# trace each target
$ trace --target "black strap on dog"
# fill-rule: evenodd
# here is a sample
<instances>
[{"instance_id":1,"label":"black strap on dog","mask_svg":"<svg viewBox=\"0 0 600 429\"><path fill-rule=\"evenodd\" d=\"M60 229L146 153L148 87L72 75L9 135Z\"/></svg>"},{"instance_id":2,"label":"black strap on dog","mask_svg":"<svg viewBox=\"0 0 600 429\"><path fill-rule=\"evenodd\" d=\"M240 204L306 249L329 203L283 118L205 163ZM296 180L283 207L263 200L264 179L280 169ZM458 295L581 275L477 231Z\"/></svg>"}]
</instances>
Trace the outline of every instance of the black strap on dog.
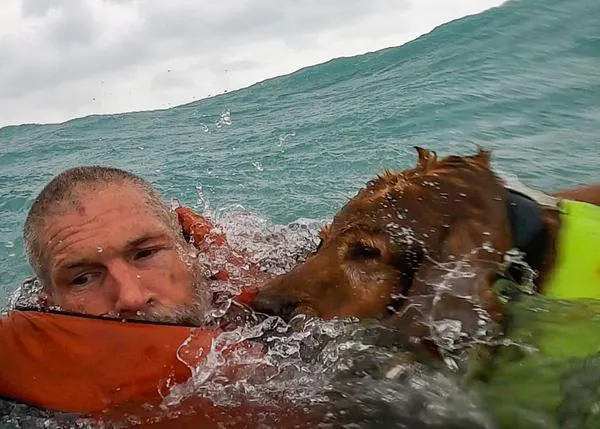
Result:
<instances>
[{"instance_id":1,"label":"black strap on dog","mask_svg":"<svg viewBox=\"0 0 600 429\"><path fill-rule=\"evenodd\" d=\"M524 254L524 260L531 269L538 271L542 265L548 240L548 232L544 222L542 209L538 203L531 198L515 190L509 189L509 194L506 205L510 225L513 237L514 247ZM515 267L509 268L511 276L517 281L521 281L523 273L519 273Z\"/></svg>"}]
</instances>

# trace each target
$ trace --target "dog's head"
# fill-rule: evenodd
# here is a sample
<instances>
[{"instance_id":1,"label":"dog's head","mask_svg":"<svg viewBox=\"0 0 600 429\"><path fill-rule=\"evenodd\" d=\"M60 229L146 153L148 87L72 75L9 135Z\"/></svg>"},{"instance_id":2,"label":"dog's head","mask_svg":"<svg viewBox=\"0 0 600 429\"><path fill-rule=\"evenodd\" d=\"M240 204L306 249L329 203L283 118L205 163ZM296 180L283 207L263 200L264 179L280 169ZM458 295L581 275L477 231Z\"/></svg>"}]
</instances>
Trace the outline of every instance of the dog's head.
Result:
<instances>
[{"instance_id":1,"label":"dog's head","mask_svg":"<svg viewBox=\"0 0 600 429\"><path fill-rule=\"evenodd\" d=\"M267 281L252 304L258 310L288 318L301 313L327 318L350 316L381 319L395 317L406 323L410 333L417 336L425 336L429 331L426 321L451 319L460 321L465 331L477 331L479 324L477 314L482 307L494 317L499 317L499 308L491 288L502 254L511 247L512 241L505 206L507 191L490 169L490 154L482 149L472 156L451 156L438 160L436 154L418 147L418 160L415 168L398 173L386 172L374 179L343 207L330 225L321 231L321 242L316 252L303 263L288 273ZM460 270L461 264L468 269Z\"/></svg>"}]
</instances>

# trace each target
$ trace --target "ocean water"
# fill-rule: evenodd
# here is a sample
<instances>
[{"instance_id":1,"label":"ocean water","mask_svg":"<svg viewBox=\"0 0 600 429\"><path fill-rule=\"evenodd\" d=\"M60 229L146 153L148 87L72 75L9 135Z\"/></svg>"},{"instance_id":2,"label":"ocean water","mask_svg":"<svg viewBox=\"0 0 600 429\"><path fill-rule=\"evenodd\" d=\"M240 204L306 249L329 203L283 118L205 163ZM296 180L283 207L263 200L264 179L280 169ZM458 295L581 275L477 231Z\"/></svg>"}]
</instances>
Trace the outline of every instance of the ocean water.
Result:
<instances>
[{"instance_id":1,"label":"ocean water","mask_svg":"<svg viewBox=\"0 0 600 429\"><path fill-rule=\"evenodd\" d=\"M440 154L468 154L479 145L493 150L494 166L501 172L517 175L526 184L547 191L600 181L600 3L596 0L519 0L442 26L410 43L351 58L340 58L224 95L165 110L81 118L60 124L11 126L0 129L0 309L10 294L30 272L22 250L21 230L28 208L38 192L56 173L78 164L102 164L125 168L152 181L167 199L177 198L182 203L231 221L231 213L242 205L253 217L239 218L255 229L271 224L284 229L302 219L326 222L362 185L384 168L403 169L414 165L416 145L436 150ZM521 322L520 342L544 342L550 351L534 355L527 365L509 362L494 382L481 388L480 394L496 407L493 413L499 427L598 427L596 398L600 377L598 345L588 338L600 338L599 308L566 304L557 305L533 299L516 314ZM459 404L447 405L453 389L441 375L417 375L399 387L344 382L342 388L354 394L392 392L396 422L414 422L419 427L432 427L406 412L416 384L432 406L456 424L455 414L471 416L473 427L497 427L471 408L471 403L458 394ZM583 361L551 358L552 352L569 346L578 335ZM310 242L310 234L299 238L296 228L288 229L300 247ZM16 412L25 422L31 410ZM558 418L551 416L560 404Z\"/></svg>"},{"instance_id":2,"label":"ocean water","mask_svg":"<svg viewBox=\"0 0 600 429\"><path fill-rule=\"evenodd\" d=\"M285 224L300 218L329 219L360 186L383 168L402 169L414 164L414 144L446 153L470 153L478 144L493 150L496 168L517 175L525 183L548 191L600 180L600 3L596 0L520 0L444 25L408 44L350 58L340 58L251 86L245 89L166 110L88 117L53 125L25 125L0 128L0 304L29 272L22 249L21 230L29 205L45 183L63 169L82 164L103 164L125 168L152 181L168 199L176 197L184 204L199 207L198 189L214 210L237 204L275 224Z\"/></svg>"}]
</instances>

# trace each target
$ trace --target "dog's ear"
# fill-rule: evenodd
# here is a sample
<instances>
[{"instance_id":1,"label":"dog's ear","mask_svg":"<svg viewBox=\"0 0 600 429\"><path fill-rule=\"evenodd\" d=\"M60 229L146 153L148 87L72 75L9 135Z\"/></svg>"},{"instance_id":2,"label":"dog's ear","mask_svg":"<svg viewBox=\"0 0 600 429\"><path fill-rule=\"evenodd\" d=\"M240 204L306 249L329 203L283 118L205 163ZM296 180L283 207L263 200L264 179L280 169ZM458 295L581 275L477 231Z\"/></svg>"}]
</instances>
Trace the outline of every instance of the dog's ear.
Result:
<instances>
[{"instance_id":1,"label":"dog's ear","mask_svg":"<svg viewBox=\"0 0 600 429\"><path fill-rule=\"evenodd\" d=\"M440 249L428 249L415 271L403 305L393 317L397 319L394 323L402 325L412 337L428 338L436 342L436 325L456 320L463 335L470 339L483 329L482 321L488 320L499 322L502 318L502 305L492 289L497 273L500 258L497 253L488 250L477 237L480 236L477 226L469 222L465 222L453 226L440 245ZM483 310L488 313L487 318L482 318Z\"/></svg>"},{"instance_id":2,"label":"dog's ear","mask_svg":"<svg viewBox=\"0 0 600 429\"><path fill-rule=\"evenodd\" d=\"M320 230L318 234L319 240L320 240L314 252L315 253L319 251L323 245L325 241L327 241L331 234L331 225L329 224L324 226L320 229Z\"/></svg>"},{"instance_id":3,"label":"dog's ear","mask_svg":"<svg viewBox=\"0 0 600 429\"><path fill-rule=\"evenodd\" d=\"M491 151L487 150L480 146L478 146L478 149L476 154L471 157L474 160L480 163L489 168L491 165Z\"/></svg>"},{"instance_id":4,"label":"dog's ear","mask_svg":"<svg viewBox=\"0 0 600 429\"><path fill-rule=\"evenodd\" d=\"M436 152L425 149L421 147L415 146L415 148L418 154L416 169L418 171L426 172L435 167L437 160L437 156Z\"/></svg>"},{"instance_id":5,"label":"dog's ear","mask_svg":"<svg viewBox=\"0 0 600 429\"><path fill-rule=\"evenodd\" d=\"M319 232L318 235L321 240L327 240L329 237L331 233L331 225L329 224L322 227Z\"/></svg>"}]
</instances>

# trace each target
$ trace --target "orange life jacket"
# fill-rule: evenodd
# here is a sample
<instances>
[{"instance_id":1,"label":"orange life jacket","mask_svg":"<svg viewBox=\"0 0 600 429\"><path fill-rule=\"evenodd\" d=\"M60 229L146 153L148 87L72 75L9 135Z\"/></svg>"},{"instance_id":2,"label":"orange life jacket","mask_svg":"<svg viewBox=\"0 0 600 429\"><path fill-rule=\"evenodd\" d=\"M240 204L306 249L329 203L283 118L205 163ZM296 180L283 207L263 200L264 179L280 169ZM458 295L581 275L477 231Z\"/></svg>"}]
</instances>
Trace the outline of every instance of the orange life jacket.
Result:
<instances>
[{"instance_id":1,"label":"orange life jacket","mask_svg":"<svg viewBox=\"0 0 600 429\"><path fill-rule=\"evenodd\" d=\"M199 350L209 350L212 339L220 332L180 326L150 323L124 322L102 318L34 311L14 311L4 318L0 318L0 396L43 408L67 412L93 413L134 400L138 402L156 402L167 390L166 379L181 382L189 378L191 374L190 369L177 358L177 348L190 336ZM199 355L199 360L204 356L204 352Z\"/></svg>"},{"instance_id":2,"label":"orange life jacket","mask_svg":"<svg viewBox=\"0 0 600 429\"><path fill-rule=\"evenodd\" d=\"M249 263L246 257L235 252L230 249L224 234L220 233L214 231L215 227L208 219L194 212L190 208L184 207L180 207L176 209L179 221L185 233L189 235L193 240L194 245L210 257L214 253L225 248L226 262L235 266L245 268L240 270L244 275L240 278L232 278L225 267L216 267L217 272L214 277L218 280L229 281L242 290L241 294L237 296L236 301L245 304L249 304L257 293L256 285L267 279L266 276L255 264Z\"/></svg>"},{"instance_id":3,"label":"orange life jacket","mask_svg":"<svg viewBox=\"0 0 600 429\"><path fill-rule=\"evenodd\" d=\"M202 364L213 340L220 332L198 328L143 322L121 321L95 317L34 311L13 311L5 318L0 318L0 396L45 409L66 412L81 413L96 421L117 422L121 426L131 417L132 425L153 428L243 428L265 426L283 428L306 427L309 421L318 422L320 414L294 408L293 404L265 405L245 403L231 407L216 406L207 398L192 396L177 406L164 410L159 406L172 385L186 381L191 375L191 367Z\"/></svg>"}]
</instances>

